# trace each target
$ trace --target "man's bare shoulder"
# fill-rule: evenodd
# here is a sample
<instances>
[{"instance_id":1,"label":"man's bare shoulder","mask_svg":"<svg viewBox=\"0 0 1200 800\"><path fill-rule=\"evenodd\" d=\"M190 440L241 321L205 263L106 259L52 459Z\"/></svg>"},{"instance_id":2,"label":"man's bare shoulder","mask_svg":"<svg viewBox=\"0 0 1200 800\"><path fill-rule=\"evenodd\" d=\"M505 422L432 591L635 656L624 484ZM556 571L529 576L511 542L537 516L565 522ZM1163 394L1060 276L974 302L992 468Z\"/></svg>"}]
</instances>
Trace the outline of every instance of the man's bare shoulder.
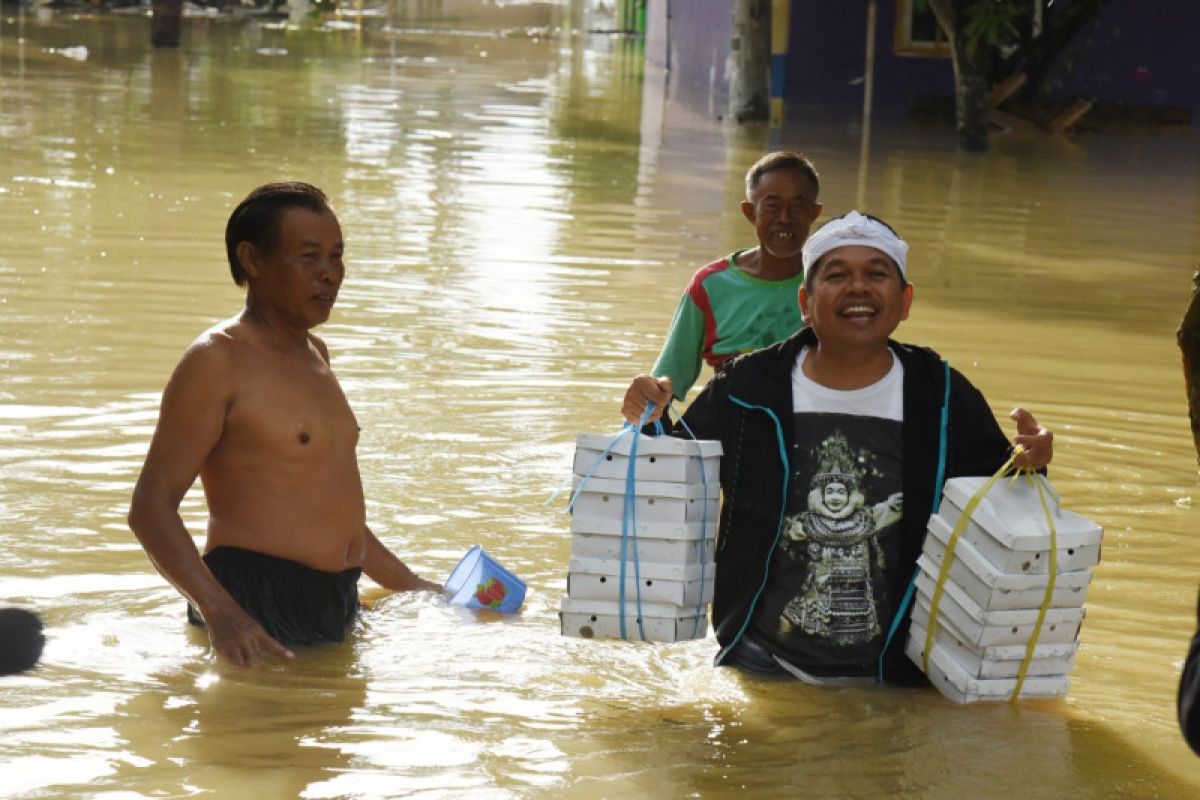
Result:
<instances>
[{"instance_id":1,"label":"man's bare shoulder","mask_svg":"<svg viewBox=\"0 0 1200 800\"><path fill-rule=\"evenodd\" d=\"M239 316L235 316L215 324L196 337L185 352L185 357L194 356L203 359L235 358L239 352L256 346L261 338L261 334L254 327Z\"/></svg>"},{"instance_id":2,"label":"man's bare shoulder","mask_svg":"<svg viewBox=\"0 0 1200 800\"><path fill-rule=\"evenodd\" d=\"M235 317L215 324L195 338L183 353L172 377L172 381L187 380L212 380L222 375L229 375L236 366L242 346L251 338L243 322Z\"/></svg>"},{"instance_id":3,"label":"man's bare shoulder","mask_svg":"<svg viewBox=\"0 0 1200 800\"><path fill-rule=\"evenodd\" d=\"M325 342L321 338L310 332L308 337L312 345L324 361L326 365L330 365L330 356L328 348Z\"/></svg>"},{"instance_id":4,"label":"man's bare shoulder","mask_svg":"<svg viewBox=\"0 0 1200 800\"><path fill-rule=\"evenodd\" d=\"M177 436L201 438L197 431L209 425L214 436L219 436L223 419L238 397L247 369L240 366L242 359L236 320L229 320L213 326L198 336L186 349L175 366L163 391L157 438Z\"/></svg>"}]
</instances>

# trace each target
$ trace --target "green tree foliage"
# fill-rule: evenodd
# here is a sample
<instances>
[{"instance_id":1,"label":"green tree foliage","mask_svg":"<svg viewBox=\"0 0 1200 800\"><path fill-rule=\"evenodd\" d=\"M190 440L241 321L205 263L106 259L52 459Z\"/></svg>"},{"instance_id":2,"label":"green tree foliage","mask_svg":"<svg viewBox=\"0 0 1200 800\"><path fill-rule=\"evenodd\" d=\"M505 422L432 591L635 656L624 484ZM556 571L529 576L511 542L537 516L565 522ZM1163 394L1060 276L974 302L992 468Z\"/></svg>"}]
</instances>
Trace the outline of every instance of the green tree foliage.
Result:
<instances>
[{"instance_id":1,"label":"green tree foliage","mask_svg":"<svg viewBox=\"0 0 1200 800\"><path fill-rule=\"evenodd\" d=\"M954 68L956 96L956 125L961 144L965 149L982 150L988 147L988 118L991 110L990 91L998 68L1008 72L1024 71L1030 77L1025 93L1035 92L1054 61L1076 34L1112 0L1076 0L1055 5L1053 0L918 0L920 7L931 8L950 45ZM1040 29L1034 18L1041 20Z\"/></svg>"},{"instance_id":2,"label":"green tree foliage","mask_svg":"<svg viewBox=\"0 0 1200 800\"><path fill-rule=\"evenodd\" d=\"M997 51L1004 47L1014 45L1020 37L1016 22L1031 17L1031 4L999 0L974 0L966 4L963 14L965 20L964 33L966 44L972 56L982 47Z\"/></svg>"}]
</instances>

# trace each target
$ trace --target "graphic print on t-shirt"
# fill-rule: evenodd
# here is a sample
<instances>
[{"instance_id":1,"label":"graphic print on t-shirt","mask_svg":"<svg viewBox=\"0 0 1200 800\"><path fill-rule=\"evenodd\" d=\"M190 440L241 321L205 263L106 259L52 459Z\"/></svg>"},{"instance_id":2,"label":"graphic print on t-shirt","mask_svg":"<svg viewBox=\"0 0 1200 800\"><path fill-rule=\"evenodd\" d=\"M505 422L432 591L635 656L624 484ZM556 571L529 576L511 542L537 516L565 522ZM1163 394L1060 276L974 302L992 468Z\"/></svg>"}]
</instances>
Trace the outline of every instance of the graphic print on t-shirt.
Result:
<instances>
[{"instance_id":1,"label":"graphic print on t-shirt","mask_svg":"<svg viewBox=\"0 0 1200 800\"><path fill-rule=\"evenodd\" d=\"M795 417L795 437L789 506L763 609L771 618L759 617L759 629L780 644L785 657L795 658L798 665L842 671L869 664L876 647L871 644L890 620L884 575L894 561L899 538L893 535L902 512L901 473L901 422L882 418L830 413L798 413Z\"/></svg>"}]
</instances>

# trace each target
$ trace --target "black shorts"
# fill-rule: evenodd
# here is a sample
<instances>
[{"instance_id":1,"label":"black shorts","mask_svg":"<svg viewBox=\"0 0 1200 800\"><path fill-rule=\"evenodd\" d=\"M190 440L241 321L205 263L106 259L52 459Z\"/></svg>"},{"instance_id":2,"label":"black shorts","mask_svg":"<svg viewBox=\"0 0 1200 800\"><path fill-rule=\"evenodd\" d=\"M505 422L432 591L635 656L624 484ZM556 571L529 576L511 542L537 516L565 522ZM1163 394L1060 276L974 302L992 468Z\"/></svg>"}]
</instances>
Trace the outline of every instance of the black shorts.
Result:
<instances>
[{"instance_id":1,"label":"black shorts","mask_svg":"<svg viewBox=\"0 0 1200 800\"><path fill-rule=\"evenodd\" d=\"M336 573L323 572L289 560L236 547L221 546L205 554L203 559L213 574L243 610L263 627L267 633L282 644L290 646L342 641L356 618L358 609L357 583L362 571L359 567ZM187 611L189 621L198 625L204 624L201 614L189 603Z\"/></svg>"}]
</instances>

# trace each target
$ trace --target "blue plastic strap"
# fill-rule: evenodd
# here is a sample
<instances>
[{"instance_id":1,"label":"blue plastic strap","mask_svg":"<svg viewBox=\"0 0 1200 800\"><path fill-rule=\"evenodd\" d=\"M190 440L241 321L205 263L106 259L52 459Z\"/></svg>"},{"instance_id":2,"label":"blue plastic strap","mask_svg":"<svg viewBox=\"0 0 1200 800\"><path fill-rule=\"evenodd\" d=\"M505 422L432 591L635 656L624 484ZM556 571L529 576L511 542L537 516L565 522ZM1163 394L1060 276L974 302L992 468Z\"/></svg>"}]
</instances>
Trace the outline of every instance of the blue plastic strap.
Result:
<instances>
[{"instance_id":1,"label":"blue plastic strap","mask_svg":"<svg viewBox=\"0 0 1200 800\"><path fill-rule=\"evenodd\" d=\"M778 445L783 468L783 494L776 534L769 551L770 555L775 552L781 535L786 512L790 474L790 464L787 454L787 446L784 440L782 424L773 410L765 406L753 405L730 395L730 401L748 410L757 410L765 412L775 424ZM752 600L744 620L737 633L726 647L717 654L715 662L719 664L738 642L745 632L753 615L754 610L766 587L769 574L769 557L764 567L762 580Z\"/></svg>"},{"instance_id":2,"label":"blue plastic strap","mask_svg":"<svg viewBox=\"0 0 1200 800\"><path fill-rule=\"evenodd\" d=\"M950 392L950 368L947 361L943 361L944 369L944 394L940 417L939 444L939 455L934 490L932 513L937 513L940 505L946 470L948 447L948 423ZM884 682L883 658L891 644L899 625L906 614L915 592L916 581L920 571L918 567L914 572L890 627L882 648L878 663L879 682Z\"/></svg>"},{"instance_id":3,"label":"blue plastic strap","mask_svg":"<svg viewBox=\"0 0 1200 800\"><path fill-rule=\"evenodd\" d=\"M914 572L897 611L894 616L879 657L878 666L878 682L884 682L883 660L899 626L906 614L914 596L916 587L916 583L920 568L918 567Z\"/></svg>"},{"instance_id":4,"label":"blue plastic strap","mask_svg":"<svg viewBox=\"0 0 1200 800\"><path fill-rule=\"evenodd\" d=\"M678 418L682 427L697 444L700 463L700 470L704 504L702 513L701 524L700 551L701 577L700 587L701 607L704 605L703 600L707 580L706 573L706 548L707 534L706 527L708 507L708 496L704 460L703 449L694 433L679 414ZM694 620L692 638L696 638L699 628L699 622L702 615L695 615ZM670 401L667 408L670 409Z\"/></svg>"},{"instance_id":5,"label":"blue plastic strap","mask_svg":"<svg viewBox=\"0 0 1200 800\"><path fill-rule=\"evenodd\" d=\"M567 507L567 513L572 512L576 500L593 475L600 464L611 452L618 442L633 431L633 427L630 423L626 422L605 448L598 456L583 477L579 485L572 494L571 499ZM573 481L573 476L569 476L544 502L543 505L548 505L556 499ZM664 432L661 419L654 421L656 433L661 436ZM652 403L647 409L652 411ZM647 418L644 413L643 421Z\"/></svg>"},{"instance_id":6,"label":"blue plastic strap","mask_svg":"<svg viewBox=\"0 0 1200 800\"><path fill-rule=\"evenodd\" d=\"M641 598L640 561L637 550L635 475L637 448L640 432L655 408L654 404L648 403L637 426L625 423L594 461L573 492L567 507L568 514L573 512L574 505L600 465L624 437L632 435L626 479L625 499L622 517L622 535L620 552L619 621L621 639L628 639L625 621L625 598L626 562L631 527L634 546L634 567L636 587L637 619L641 638L645 640ZM569 479L547 499L544 504L552 502L574 478ZM655 428L660 433L664 432L661 421L655 420Z\"/></svg>"},{"instance_id":7,"label":"blue plastic strap","mask_svg":"<svg viewBox=\"0 0 1200 800\"><path fill-rule=\"evenodd\" d=\"M641 595L640 560L637 549L636 510L636 464L638 443L641 430L646 424L655 407L654 403L648 403L637 426L632 426L627 421L594 461L573 492L567 507L568 513L572 513L575 503L593 476L595 471L624 437L632 435L627 471L622 520L622 534L620 550L619 621L621 639L628 639L625 620L625 601L626 563L631 527L634 547L634 568L636 588L637 620L641 639L645 640ZM574 478L571 477L543 503L551 503ZM661 420L655 420L655 429L660 434L664 432Z\"/></svg>"},{"instance_id":8,"label":"blue plastic strap","mask_svg":"<svg viewBox=\"0 0 1200 800\"><path fill-rule=\"evenodd\" d=\"M622 534L620 551L619 598L618 610L620 635L623 640L628 638L625 619L625 607L626 561L631 527L632 531L637 613L637 620L640 638L645 641L641 596L640 563L637 546L636 515L636 469L637 449L641 428L645 425L655 406L648 402L640 420L633 433L628 461L622 520Z\"/></svg>"},{"instance_id":9,"label":"blue plastic strap","mask_svg":"<svg viewBox=\"0 0 1200 800\"><path fill-rule=\"evenodd\" d=\"M579 485L574 491L566 509L568 513L573 512L574 504L592 477L595 471L616 446L620 440L631 433L633 429L629 423L625 423L621 431L616 434L602 452L598 455L581 480ZM573 480L573 476L569 476L565 482L545 501L543 505L549 505Z\"/></svg>"},{"instance_id":10,"label":"blue plastic strap","mask_svg":"<svg viewBox=\"0 0 1200 800\"><path fill-rule=\"evenodd\" d=\"M945 476L948 446L948 423L950 392L950 368L947 361L943 361L944 369L944 395L940 421L939 457L935 483L935 491L932 509L932 514L939 511Z\"/></svg>"}]
</instances>

